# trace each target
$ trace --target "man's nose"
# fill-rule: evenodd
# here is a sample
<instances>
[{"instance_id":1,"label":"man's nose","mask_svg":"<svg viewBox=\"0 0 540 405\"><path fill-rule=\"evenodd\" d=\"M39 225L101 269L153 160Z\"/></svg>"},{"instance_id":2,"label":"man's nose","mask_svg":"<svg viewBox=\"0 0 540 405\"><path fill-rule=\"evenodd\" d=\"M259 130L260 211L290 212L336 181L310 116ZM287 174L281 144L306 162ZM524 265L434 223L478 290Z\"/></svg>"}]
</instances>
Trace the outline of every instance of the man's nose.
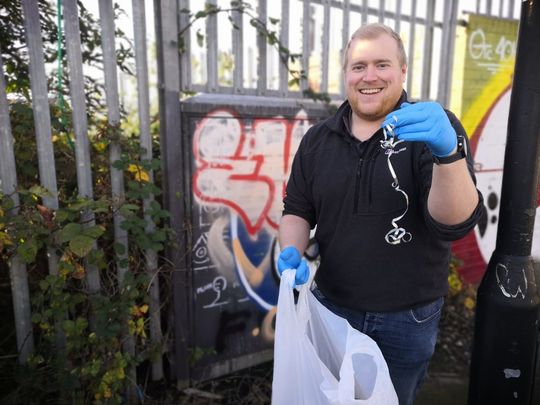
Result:
<instances>
[{"instance_id":1,"label":"man's nose","mask_svg":"<svg viewBox=\"0 0 540 405\"><path fill-rule=\"evenodd\" d=\"M363 79L365 81L373 81L377 80L376 70L374 66L367 66L365 70L365 73Z\"/></svg>"}]
</instances>

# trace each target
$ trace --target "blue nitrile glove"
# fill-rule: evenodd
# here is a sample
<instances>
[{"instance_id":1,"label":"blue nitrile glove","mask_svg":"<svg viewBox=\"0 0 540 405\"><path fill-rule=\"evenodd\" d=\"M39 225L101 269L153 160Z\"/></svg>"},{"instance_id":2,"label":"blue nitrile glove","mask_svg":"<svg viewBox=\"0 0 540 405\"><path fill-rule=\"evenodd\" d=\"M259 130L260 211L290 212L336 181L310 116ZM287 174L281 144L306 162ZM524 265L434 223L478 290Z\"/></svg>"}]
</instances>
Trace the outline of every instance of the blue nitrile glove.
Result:
<instances>
[{"instance_id":1,"label":"blue nitrile glove","mask_svg":"<svg viewBox=\"0 0 540 405\"><path fill-rule=\"evenodd\" d=\"M403 103L399 110L394 111L387 115L382 125L384 127L389 124L394 126L394 133L398 139L408 141L422 141L430 148L433 154L439 157L449 156L457 145L457 138L456 133L449 120L447 115L441 105L435 102L419 102L414 104L407 103Z\"/></svg>"},{"instance_id":2,"label":"blue nitrile glove","mask_svg":"<svg viewBox=\"0 0 540 405\"><path fill-rule=\"evenodd\" d=\"M288 269L296 269L295 280L295 284L299 285L303 284L307 282L309 277L309 269L306 261L301 256L298 250L293 246L288 246L281 251L278 260L278 270L281 275L284 271Z\"/></svg>"}]
</instances>

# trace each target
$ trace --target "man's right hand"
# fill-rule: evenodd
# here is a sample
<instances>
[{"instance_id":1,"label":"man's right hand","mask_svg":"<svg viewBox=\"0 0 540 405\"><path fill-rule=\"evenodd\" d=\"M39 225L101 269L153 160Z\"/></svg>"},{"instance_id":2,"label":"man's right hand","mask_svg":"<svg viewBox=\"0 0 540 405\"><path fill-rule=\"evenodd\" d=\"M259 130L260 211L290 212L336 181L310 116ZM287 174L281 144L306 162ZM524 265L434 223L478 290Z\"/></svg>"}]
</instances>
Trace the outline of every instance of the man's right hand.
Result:
<instances>
[{"instance_id":1,"label":"man's right hand","mask_svg":"<svg viewBox=\"0 0 540 405\"><path fill-rule=\"evenodd\" d=\"M307 282L309 277L309 268L305 259L302 258L298 250L293 246L288 246L282 250L279 256L278 261L278 270L281 276L284 270L291 269L296 269L295 282L296 285L301 285Z\"/></svg>"}]
</instances>

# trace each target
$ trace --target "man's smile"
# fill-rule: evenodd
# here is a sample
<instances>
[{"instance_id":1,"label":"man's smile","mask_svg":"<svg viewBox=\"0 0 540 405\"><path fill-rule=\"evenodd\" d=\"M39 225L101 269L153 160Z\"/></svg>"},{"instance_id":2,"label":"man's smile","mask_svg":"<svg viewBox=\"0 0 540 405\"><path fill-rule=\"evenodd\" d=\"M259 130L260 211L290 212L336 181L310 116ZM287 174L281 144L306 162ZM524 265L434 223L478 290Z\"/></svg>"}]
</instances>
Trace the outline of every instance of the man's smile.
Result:
<instances>
[{"instance_id":1,"label":"man's smile","mask_svg":"<svg viewBox=\"0 0 540 405\"><path fill-rule=\"evenodd\" d=\"M382 88L365 88L363 89L359 89L359 92L362 94L370 95L379 93L380 92L384 89Z\"/></svg>"}]
</instances>

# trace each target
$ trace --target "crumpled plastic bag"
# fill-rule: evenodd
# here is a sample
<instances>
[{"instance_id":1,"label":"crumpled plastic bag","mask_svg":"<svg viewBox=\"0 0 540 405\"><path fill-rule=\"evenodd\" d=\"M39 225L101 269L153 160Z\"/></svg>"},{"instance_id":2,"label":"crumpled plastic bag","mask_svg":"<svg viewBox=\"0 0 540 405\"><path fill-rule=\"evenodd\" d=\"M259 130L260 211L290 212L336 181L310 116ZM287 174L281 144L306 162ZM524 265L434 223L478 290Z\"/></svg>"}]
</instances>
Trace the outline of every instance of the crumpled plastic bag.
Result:
<instances>
[{"instance_id":1,"label":"crumpled plastic bag","mask_svg":"<svg viewBox=\"0 0 540 405\"><path fill-rule=\"evenodd\" d=\"M277 309L274 350L274 369L272 391L272 405L351 405L355 404L374 405L398 405L398 399L390 377L387 365L377 344L366 335L351 327L347 321L331 312L314 297L307 284L300 286L297 305L294 301L293 288L295 270L285 270L281 279Z\"/></svg>"}]
</instances>

